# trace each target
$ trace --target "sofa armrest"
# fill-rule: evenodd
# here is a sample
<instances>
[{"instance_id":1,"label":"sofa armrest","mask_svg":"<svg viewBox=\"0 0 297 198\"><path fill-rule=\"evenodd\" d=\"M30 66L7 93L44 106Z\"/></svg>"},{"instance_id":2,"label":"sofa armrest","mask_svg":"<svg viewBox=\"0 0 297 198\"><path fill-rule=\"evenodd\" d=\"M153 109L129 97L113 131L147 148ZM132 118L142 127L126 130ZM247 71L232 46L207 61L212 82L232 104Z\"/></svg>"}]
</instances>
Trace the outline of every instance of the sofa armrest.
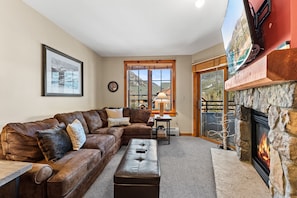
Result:
<instances>
[{"instance_id":1,"label":"sofa armrest","mask_svg":"<svg viewBox=\"0 0 297 198\"><path fill-rule=\"evenodd\" d=\"M147 123L147 126L151 126L151 128L154 124L154 117L150 117Z\"/></svg>"},{"instance_id":2,"label":"sofa armrest","mask_svg":"<svg viewBox=\"0 0 297 198\"><path fill-rule=\"evenodd\" d=\"M47 164L33 163L32 165L32 169L27 172L22 176L25 177L29 180L33 181L36 184L40 184L48 179L53 174L53 170L52 167Z\"/></svg>"}]
</instances>

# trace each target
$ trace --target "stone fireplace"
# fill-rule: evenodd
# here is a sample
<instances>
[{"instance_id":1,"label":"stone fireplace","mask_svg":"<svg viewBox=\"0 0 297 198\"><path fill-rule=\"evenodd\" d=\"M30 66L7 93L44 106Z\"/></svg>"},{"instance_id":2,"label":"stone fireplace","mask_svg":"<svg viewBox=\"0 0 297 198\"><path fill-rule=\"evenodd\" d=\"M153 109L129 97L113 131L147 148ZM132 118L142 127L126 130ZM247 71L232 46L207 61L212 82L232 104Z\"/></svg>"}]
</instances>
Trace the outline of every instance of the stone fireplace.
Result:
<instances>
[{"instance_id":1,"label":"stone fireplace","mask_svg":"<svg viewBox=\"0 0 297 198\"><path fill-rule=\"evenodd\" d=\"M253 110L263 113L267 116L269 128L268 137L270 149L270 170L268 183L272 197L276 198L293 197L297 197L297 85L296 81L292 81L292 82L246 89L245 90L235 91L236 114L235 123L235 141L237 154L240 160L252 162L252 137L251 133L252 129L252 121L251 116Z\"/></svg>"}]
</instances>

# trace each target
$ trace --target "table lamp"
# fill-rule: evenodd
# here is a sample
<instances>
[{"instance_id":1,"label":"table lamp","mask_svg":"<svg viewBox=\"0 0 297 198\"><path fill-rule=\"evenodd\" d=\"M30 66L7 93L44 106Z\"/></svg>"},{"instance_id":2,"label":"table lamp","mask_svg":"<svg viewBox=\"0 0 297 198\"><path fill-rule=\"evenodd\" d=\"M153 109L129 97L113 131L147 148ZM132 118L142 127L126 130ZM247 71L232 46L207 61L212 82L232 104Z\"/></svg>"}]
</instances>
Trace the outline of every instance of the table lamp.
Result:
<instances>
[{"instance_id":1,"label":"table lamp","mask_svg":"<svg viewBox=\"0 0 297 198\"><path fill-rule=\"evenodd\" d=\"M166 94L163 92L159 92L156 98L160 105L160 116L162 117L164 114L164 102L167 102L168 100Z\"/></svg>"}]
</instances>

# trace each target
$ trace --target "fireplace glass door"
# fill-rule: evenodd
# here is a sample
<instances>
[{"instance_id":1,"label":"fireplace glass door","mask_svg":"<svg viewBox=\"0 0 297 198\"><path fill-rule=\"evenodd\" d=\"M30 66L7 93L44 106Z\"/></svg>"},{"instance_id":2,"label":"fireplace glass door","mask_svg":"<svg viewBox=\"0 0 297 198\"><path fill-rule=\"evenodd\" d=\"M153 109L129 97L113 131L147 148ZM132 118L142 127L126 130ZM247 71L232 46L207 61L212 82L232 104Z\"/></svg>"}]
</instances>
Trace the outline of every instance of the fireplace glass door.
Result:
<instances>
[{"instance_id":1,"label":"fireplace glass door","mask_svg":"<svg viewBox=\"0 0 297 198\"><path fill-rule=\"evenodd\" d=\"M259 174L268 186L269 175L270 169L269 171L270 165L270 147L268 137L269 129L267 116L261 113L256 111L252 111L252 161L255 168Z\"/></svg>"}]
</instances>

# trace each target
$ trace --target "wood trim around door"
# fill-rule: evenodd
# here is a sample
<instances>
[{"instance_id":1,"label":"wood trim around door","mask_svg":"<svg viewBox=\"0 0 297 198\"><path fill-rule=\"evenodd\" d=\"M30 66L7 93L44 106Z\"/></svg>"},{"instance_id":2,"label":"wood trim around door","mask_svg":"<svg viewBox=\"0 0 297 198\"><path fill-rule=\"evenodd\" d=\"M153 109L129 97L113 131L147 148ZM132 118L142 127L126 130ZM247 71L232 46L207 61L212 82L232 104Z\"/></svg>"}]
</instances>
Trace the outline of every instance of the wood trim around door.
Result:
<instances>
[{"instance_id":1,"label":"wood trim around door","mask_svg":"<svg viewBox=\"0 0 297 198\"><path fill-rule=\"evenodd\" d=\"M199 137L201 133L200 132L201 124L200 119L201 121L201 113L200 104L201 102L200 97L201 99L200 90L200 77L201 73L209 72L214 71L219 69L223 69L224 71L224 75L225 81L226 81L228 77L227 68L227 61L226 56L220 56L220 57L209 60L204 62L198 63L192 66L193 80L193 136L198 137ZM224 91L224 98L225 102L224 103L224 108L226 112L227 110L227 101L229 100L226 100L227 97L227 93L228 92Z\"/></svg>"}]
</instances>

